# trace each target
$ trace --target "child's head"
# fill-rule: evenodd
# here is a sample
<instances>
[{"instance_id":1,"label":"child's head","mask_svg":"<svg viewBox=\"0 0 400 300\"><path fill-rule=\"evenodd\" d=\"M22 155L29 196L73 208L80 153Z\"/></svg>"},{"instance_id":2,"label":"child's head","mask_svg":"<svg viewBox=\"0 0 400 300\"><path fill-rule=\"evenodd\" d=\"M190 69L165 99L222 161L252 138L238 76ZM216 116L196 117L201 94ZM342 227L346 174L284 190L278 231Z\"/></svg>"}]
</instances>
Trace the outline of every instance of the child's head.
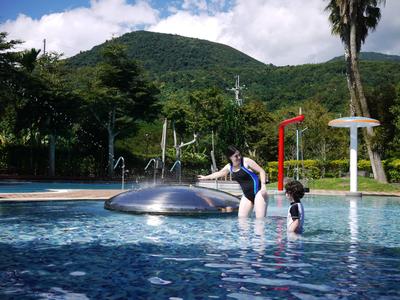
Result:
<instances>
[{"instance_id":1,"label":"child's head","mask_svg":"<svg viewBox=\"0 0 400 300\"><path fill-rule=\"evenodd\" d=\"M296 202L299 202L300 200L304 195L304 188L302 184L298 181L289 181L285 186L286 193Z\"/></svg>"}]
</instances>

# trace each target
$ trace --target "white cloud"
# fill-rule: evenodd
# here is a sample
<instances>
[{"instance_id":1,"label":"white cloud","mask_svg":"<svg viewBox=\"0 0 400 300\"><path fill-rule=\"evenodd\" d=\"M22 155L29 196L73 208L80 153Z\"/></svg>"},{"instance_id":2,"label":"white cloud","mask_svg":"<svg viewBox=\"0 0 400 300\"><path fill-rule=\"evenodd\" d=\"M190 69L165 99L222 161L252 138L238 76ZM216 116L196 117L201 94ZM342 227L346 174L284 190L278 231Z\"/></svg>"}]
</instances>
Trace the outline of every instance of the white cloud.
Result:
<instances>
[{"instance_id":1,"label":"white cloud","mask_svg":"<svg viewBox=\"0 0 400 300\"><path fill-rule=\"evenodd\" d=\"M227 44L264 62L280 65L320 62L339 54L341 50L340 40L331 36L327 15L324 11L325 2L318 0L296 1L284 0L238 0L229 12L220 12L213 15L201 14L195 15L187 11L178 11L174 14L149 27L149 30L206 39Z\"/></svg>"},{"instance_id":2,"label":"white cloud","mask_svg":"<svg viewBox=\"0 0 400 300\"><path fill-rule=\"evenodd\" d=\"M227 44L261 61L278 65L313 63L322 62L343 53L343 47L339 38L331 35L331 30L328 18L328 12L324 11L327 1L317 0L237 0L228 12L219 11L207 14L203 12L197 14L184 10L176 10L172 15L149 27L149 30L167 33L171 33L206 39ZM371 33L363 47L363 51L376 51L391 54L400 54L400 37L399 33L400 21L396 14L400 9L400 1L390 1L382 10L382 20L378 26L377 31ZM193 0L185 0L183 8L189 7ZM210 1L209 6L213 3L220 3L220 8L224 6L224 1Z\"/></svg>"},{"instance_id":3,"label":"white cloud","mask_svg":"<svg viewBox=\"0 0 400 300\"><path fill-rule=\"evenodd\" d=\"M224 14L219 14L218 17L210 16L206 14L194 15L187 11L179 11L174 14L162 20L156 24L149 27L148 26L148 30L156 32L177 34L189 37L204 39L212 41L218 41L223 28L225 26L223 21L220 20L224 18Z\"/></svg>"},{"instance_id":4,"label":"white cloud","mask_svg":"<svg viewBox=\"0 0 400 300\"><path fill-rule=\"evenodd\" d=\"M10 38L19 38L26 41L25 47L41 48L43 38L47 39L48 49L63 52L68 56L75 54L82 50L86 50L110 38L140 28L158 32L169 33L204 39L227 44L266 63L281 65L323 62L342 53L343 49L339 38L331 35L327 12L323 12L328 1L317 0L236 0L232 5L232 0L185 0L169 2L167 8L169 15L160 19L158 10L150 6L145 0L128 5L128 0L92 0L90 8L79 8L63 12L46 15L38 20L22 15L15 20L0 24L0 31L10 32ZM400 54L400 19L396 16L400 8L400 1L387 1L387 5L382 11L382 18L376 32L371 33L362 51L376 51L391 54Z\"/></svg>"},{"instance_id":5,"label":"white cloud","mask_svg":"<svg viewBox=\"0 0 400 300\"><path fill-rule=\"evenodd\" d=\"M400 18L398 17L398 13L400 10L400 1L386 1L386 5L381 9L382 16L380 21L375 31L370 33L366 40L366 42L361 51L372 51L390 54L400 55Z\"/></svg>"},{"instance_id":6,"label":"white cloud","mask_svg":"<svg viewBox=\"0 0 400 300\"><path fill-rule=\"evenodd\" d=\"M9 20L0 25L0 31L5 31L9 33L9 38L24 40L23 48L42 48L42 41L46 37L47 45L47 50L61 52L67 57L75 54L82 50L87 50L98 44L102 43L113 36L118 36L124 33L137 29L138 26L155 23L158 19L158 11L154 9L146 2L140 1L133 5L127 4L125 0L92 0L90 8L78 8L63 12L45 15L37 20L25 15L20 14L16 20Z\"/></svg>"},{"instance_id":7,"label":"white cloud","mask_svg":"<svg viewBox=\"0 0 400 300\"><path fill-rule=\"evenodd\" d=\"M267 63L271 63L279 65L294 64L317 62L329 58L339 50L340 43L330 36L330 31L327 16L323 11L325 3L320 0L296 1L266 0L240 0L234 8L231 23L225 29L224 39L228 40L230 44L234 44L238 48Z\"/></svg>"}]
</instances>

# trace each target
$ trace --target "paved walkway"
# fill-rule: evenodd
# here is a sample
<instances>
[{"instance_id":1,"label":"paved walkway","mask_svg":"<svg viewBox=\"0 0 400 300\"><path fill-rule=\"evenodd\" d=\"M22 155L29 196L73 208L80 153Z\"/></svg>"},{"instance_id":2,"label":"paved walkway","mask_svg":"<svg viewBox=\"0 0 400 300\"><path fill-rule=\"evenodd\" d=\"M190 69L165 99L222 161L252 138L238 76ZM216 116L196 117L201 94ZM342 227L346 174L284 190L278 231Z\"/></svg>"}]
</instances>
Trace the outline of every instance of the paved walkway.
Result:
<instances>
[{"instance_id":1,"label":"paved walkway","mask_svg":"<svg viewBox=\"0 0 400 300\"><path fill-rule=\"evenodd\" d=\"M5 201L47 201L80 200L105 200L110 198L125 191L121 190L60 190L60 191L29 193L20 193L0 194L0 202Z\"/></svg>"},{"instance_id":2,"label":"paved walkway","mask_svg":"<svg viewBox=\"0 0 400 300\"><path fill-rule=\"evenodd\" d=\"M0 194L0 202L9 201L17 202L26 201L54 201L77 200L95 200L104 201L127 190L59 190L61 191L49 192L27 193L18 193ZM311 190L309 194L312 195L328 195L345 196L349 191L321 190ZM400 192L394 192L390 193L386 192L361 192L365 196L391 196L400 197ZM242 195L240 191L234 190L230 190L226 189L225 191L236 196ZM280 193L277 190L269 190L268 193L272 195Z\"/></svg>"}]
</instances>

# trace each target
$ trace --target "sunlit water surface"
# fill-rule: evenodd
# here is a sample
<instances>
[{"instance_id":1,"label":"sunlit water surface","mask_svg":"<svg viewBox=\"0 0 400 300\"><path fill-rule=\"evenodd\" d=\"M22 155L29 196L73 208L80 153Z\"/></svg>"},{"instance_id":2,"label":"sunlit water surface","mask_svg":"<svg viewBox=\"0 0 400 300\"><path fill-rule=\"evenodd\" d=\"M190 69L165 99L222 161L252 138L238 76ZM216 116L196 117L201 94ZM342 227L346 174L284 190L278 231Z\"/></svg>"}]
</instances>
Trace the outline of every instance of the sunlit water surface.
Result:
<instances>
[{"instance_id":1,"label":"sunlit water surface","mask_svg":"<svg viewBox=\"0 0 400 300\"><path fill-rule=\"evenodd\" d=\"M303 201L306 213L305 232L302 237L288 236L286 230L287 200L281 196L270 197L268 216L264 221L240 220L234 216L198 217L182 217L139 215L129 215L103 210L103 202L0 203L0 299L400 299L400 201L395 198L379 198L365 197L359 201L336 197L307 196Z\"/></svg>"}]
</instances>

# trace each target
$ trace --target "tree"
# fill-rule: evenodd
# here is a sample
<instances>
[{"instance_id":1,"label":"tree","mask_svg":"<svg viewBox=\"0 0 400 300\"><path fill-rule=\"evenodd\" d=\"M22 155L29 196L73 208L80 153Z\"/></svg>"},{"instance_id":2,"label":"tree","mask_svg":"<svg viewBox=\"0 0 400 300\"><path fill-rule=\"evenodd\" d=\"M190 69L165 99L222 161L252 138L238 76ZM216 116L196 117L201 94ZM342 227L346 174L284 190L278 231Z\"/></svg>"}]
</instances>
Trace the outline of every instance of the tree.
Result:
<instances>
[{"instance_id":1,"label":"tree","mask_svg":"<svg viewBox=\"0 0 400 300\"><path fill-rule=\"evenodd\" d=\"M394 130L393 139L390 144L393 152L392 155L396 157L400 157L400 83L398 83L395 90L396 94L396 97L394 101L394 105L390 108L390 112L394 117L392 121L393 127L394 125Z\"/></svg>"},{"instance_id":2,"label":"tree","mask_svg":"<svg viewBox=\"0 0 400 300\"><path fill-rule=\"evenodd\" d=\"M49 176L55 176L55 161L56 143L58 137L67 135L71 130L80 105L79 99L69 88L66 81L64 62L60 60L61 55L55 53L51 53L44 55L37 59L39 52L34 49L23 53L20 60L22 66L31 78L30 83L25 85L25 95L22 102L17 111L17 128L19 132L24 132L31 136L34 131L39 132L42 138L45 137L49 148L48 171Z\"/></svg>"},{"instance_id":3,"label":"tree","mask_svg":"<svg viewBox=\"0 0 400 300\"><path fill-rule=\"evenodd\" d=\"M244 111L243 106L239 106L231 100L227 105L225 110L224 117L224 121L223 126L221 126L219 142L218 147L220 153L225 153L225 149L230 145L236 145L243 153L249 150L246 141L245 133L243 129L246 125Z\"/></svg>"},{"instance_id":4,"label":"tree","mask_svg":"<svg viewBox=\"0 0 400 300\"><path fill-rule=\"evenodd\" d=\"M36 67L41 50L39 49L32 48L32 49L21 52L19 58L18 56L18 60L21 65L28 73L32 73L35 68Z\"/></svg>"},{"instance_id":5,"label":"tree","mask_svg":"<svg viewBox=\"0 0 400 300\"><path fill-rule=\"evenodd\" d=\"M390 143L396 138L395 130L396 130L395 122L396 116L392 111L396 105L396 90L395 85L386 81L381 83L372 89L367 89L366 94L367 102L371 113L371 117L380 120L381 126L375 128L375 136L373 141L374 145L378 145L380 146L379 150L383 159L387 159L390 154L393 150Z\"/></svg>"},{"instance_id":6,"label":"tree","mask_svg":"<svg viewBox=\"0 0 400 300\"><path fill-rule=\"evenodd\" d=\"M22 89L22 82L24 81L23 74L19 71L18 65L20 54L17 52L12 51L16 45L23 43L18 40L7 41L7 32L0 32L0 116L6 109L10 104L14 104L16 100L15 99L18 94Z\"/></svg>"},{"instance_id":7,"label":"tree","mask_svg":"<svg viewBox=\"0 0 400 300\"><path fill-rule=\"evenodd\" d=\"M99 124L107 131L108 139L108 175L113 176L114 158L114 145L116 137L127 131L132 130L138 120L150 120L154 118L158 115L159 109L157 102L157 95L159 92L155 85L146 79L144 73L140 67L135 61L128 58L125 48L121 45L111 41L105 48L102 53L103 60L92 70L92 77L87 79L81 86L81 95L85 98L87 111L90 111Z\"/></svg>"},{"instance_id":8,"label":"tree","mask_svg":"<svg viewBox=\"0 0 400 300\"><path fill-rule=\"evenodd\" d=\"M0 147L6 144L12 134L12 126L11 122L15 119L15 105L17 94L16 90L20 90L20 86L21 78L20 73L17 67L18 59L18 53L10 51L17 45L22 42L15 40L7 41L7 33L3 32L0 32L0 120Z\"/></svg>"},{"instance_id":9,"label":"tree","mask_svg":"<svg viewBox=\"0 0 400 300\"><path fill-rule=\"evenodd\" d=\"M277 151L277 127L275 124L271 114L267 111L265 103L258 101L248 101L243 107L243 113L244 121L246 125L240 129L244 132L246 143L249 148L249 154L257 160L263 163L267 161L272 161L276 159Z\"/></svg>"},{"instance_id":10,"label":"tree","mask_svg":"<svg viewBox=\"0 0 400 300\"><path fill-rule=\"evenodd\" d=\"M361 115L366 117L370 117L369 109L362 85L358 62L358 58L362 43L364 43L369 31L375 29L381 17L380 10L378 5L385 2L384 0L331 0L326 8L330 13L329 19L332 25L332 34L339 35L344 45L347 73L348 88L350 93L351 113ZM375 179L381 182L387 182L386 176L383 167L380 154L373 142L375 134L373 128L370 127L363 131L374 176Z\"/></svg>"},{"instance_id":11,"label":"tree","mask_svg":"<svg viewBox=\"0 0 400 300\"><path fill-rule=\"evenodd\" d=\"M184 135L188 134L190 130L190 126L189 122L194 117L192 116L193 112L190 107L185 98L179 100L176 95L171 95L169 99L163 103L163 114L167 119L172 121L176 132L178 136L182 139Z\"/></svg>"},{"instance_id":12,"label":"tree","mask_svg":"<svg viewBox=\"0 0 400 300\"><path fill-rule=\"evenodd\" d=\"M208 89L200 90L190 93L189 98L189 104L193 112L192 129L193 132L202 132L208 134L213 130L214 132L218 132L223 123L224 119L224 112L228 101L224 97L222 91L215 88L210 88Z\"/></svg>"}]
</instances>

